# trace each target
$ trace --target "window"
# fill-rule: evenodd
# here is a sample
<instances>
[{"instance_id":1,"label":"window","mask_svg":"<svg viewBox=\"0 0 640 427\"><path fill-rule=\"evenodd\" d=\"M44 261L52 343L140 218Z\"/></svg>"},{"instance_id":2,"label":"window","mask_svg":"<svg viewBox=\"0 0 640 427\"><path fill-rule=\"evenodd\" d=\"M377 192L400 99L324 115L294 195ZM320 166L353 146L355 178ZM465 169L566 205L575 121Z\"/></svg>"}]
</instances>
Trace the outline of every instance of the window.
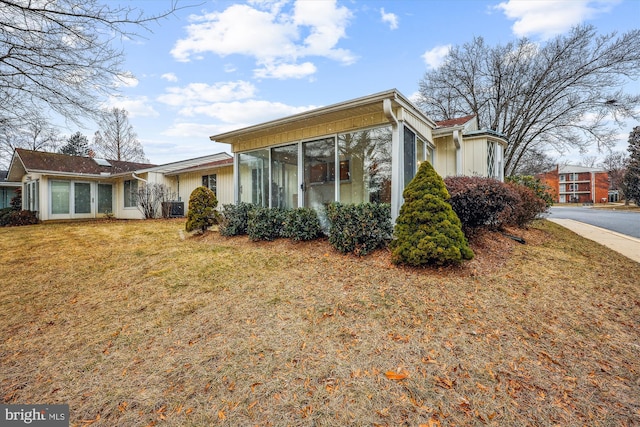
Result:
<instances>
[{"instance_id":1,"label":"window","mask_svg":"<svg viewBox=\"0 0 640 427\"><path fill-rule=\"evenodd\" d=\"M407 127L405 125L404 130L404 176L404 186L406 187L414 177L416 172L416 134Z\"/></svg>"},{"instance_id":2,"label":"window","mask_svg":"<svg viewBox=\"0 0 640 427\"><path fill-rule=\"evenodd\" d=\"M566 178L565 174L560 174L559 177L559 181L561 181L562 182L566 180Z\"/></svg>"},{"instance_id":3,"label":"window","mask_svg":"<svg viewBox=\"0 0 640 427\"><path fill-rule=\"evenodd\" d=\"M271 207L290 208L298 208L298 144L293 144L284 146L272 148L271 153Z\"/></svg>"},{"instance_id":4,"label":"window","mask_svg":"<svg viewBox=\"0 0 640 427\"><path fill-rule=\"evenodd\" d=\"M70 182L66 181L51 181L51 214L70 214Z\"/></svg>"},{"instance_id":5,"label":"window","mask_svg":"<svg viewBox=\"0 0 640 427\"><path fill-rule=\"evenodd\" d=\"M138 180L124 180L124 207L128 208L137 207Z\"/></svg>"},{"instance_id":6,"label":"window","mask_svg":"<svg viewBox=\"0 0 640 427\"><path fill-rule=\"evenodd\" d=\"M210 175L206 175L202 176L202 186L206 187L211 190L212 190L217 197L217 176L216 174L212 174Z\"/></svg>"},{"instance_id":7,"label":"window","mask_svg":"<svg viewBox=\"0 0 640 427\"><path fill-rule=\"evenodd\" d=\"M269 161L270 149L261 149L253 151L239 154L239 198L241 202L251 203L260 206L265 207L269 207L268 192Z\"/></svg>"},{"instance_id":8,"label":"window","mask_svg":"<svg viewBox=\"0 0 640 427\"><path fill-rule=\"evenodd\" d=\"M578 191L578 184L569 184L569 191Z\"/></svg>"},{"instance_id":9,"label":"window","mask_svg":"<svg viewBox=\"0 0 640 427\"><path fill-rule=\"evenodd\" d=\"M112 213L113 209L112 204L112 185L99 183L98 186L98 213L104 214L108 213Z\"/></svg>"},{"instance_id":10,"label":"window","mask_svg":"<svg viewBox=\"0 0 640 427\"><path fill-rule=\"evenodd\" d=\"M496 161L496 145L495 141L488 141L487 150L488 150L487 157L487 176L491 178L497 178Z\"/></svg>"},{"instance_id":11,"label":"window","mask_svg":"<svg viewBox=\"0 0 640 427\"><path fill-rule=\"evenodd\" d=\"M349 181L340 181L340 202L345 203L379 202L384 203L391 203L391 144L392 130L391 126L377 128L350 133L340 134L338 140L339 159L343 170L343 162L349 160L348 173ZM348 165L344 165L345 170Z\"/></svg>"}]
</instances>

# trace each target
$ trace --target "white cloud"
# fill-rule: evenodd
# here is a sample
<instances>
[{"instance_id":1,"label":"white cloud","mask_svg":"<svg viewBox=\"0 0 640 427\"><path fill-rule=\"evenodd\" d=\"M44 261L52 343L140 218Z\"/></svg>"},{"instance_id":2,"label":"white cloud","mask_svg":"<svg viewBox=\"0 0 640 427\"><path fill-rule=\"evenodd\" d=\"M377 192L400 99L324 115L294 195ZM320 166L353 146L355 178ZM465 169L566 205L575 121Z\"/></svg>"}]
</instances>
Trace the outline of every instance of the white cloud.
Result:
<instances>
[{"instance_id":1,"label":"white cloud","mask_svg":"<svg viewBox=\"0 0 640 427\"><path fill-rule=\"evenodd\" d=\"M179 122L173 124L168 128L162 132L163 135L180 137L185 138L200 138L204 141L209 141L208 137L212 135L234 130L238 128L234 125L226 124L223 125L219 124L206 124L191 122Z\"/></svg>"},{"instance_id":2,"label":"white cloud","mask_svg":"<svg viewBox=\"0 0 640 427\"><path fill-rule=\"evenodd\" d=\"M437 46L425 52L422 57L425 63L429 69L434 69L439 67L443 63L445 58L451 49L451 44L445 45Z\"/></svg>"},{"instance_id":3,"label":"white cloud","mask_svg":"<svg viewBox=\"0 0 640 427\"><path fill-rule=\"evenodd\" d=\"M170 82L177 82L178 80L177 76L173 73L166 73L161 75L161 78L166 80Z\"/></svg>"},{"instance_id":4,"label":"white cloud","mask_svg":"<svg viewBox=\"0 0 640 427\"><path fill-rule=\"evenodd\" d=\"M110 97L103 107L106 108L121 108L126 110L129 114L129 118L140 117L156 117L160 115L153 107L148 97L146 96L143 96L134 98L122 97Z\"/></svg>"},{"instance_id":5,"label":"white cloud","mask_svg":"<svg viewBox=\"0 0 640 427\"><path fill-rule=\"evenodd\" d=\"M260 123L279 118L307 111L317 107L313 106L294 107L282 103L259 100L240 101L230 102L214 103L206 105L201 105L189 108L185 115L204 115L233 125L233 129Z\"/></svg>"},{"instance_id":6,"label":"white cloud","mask_svg":"<svg viewBox=\"0 0 640 427\"><path fill-rule=\"evenodd\" d=\"M398 28L398 18L396 14L392 13L386 13L383 7L380 9L381 17L382 21L389 24L391 30L394 30Z\"/></svg>"},{"instance_id":7,"label":"white cloud","mask_svg":"<svg viewBox=\"0 0 640 427\"><path fill-rule=\"evenodd\" d=\"M185 62L200 58L206 53L212 53L223 57L234 54L246 55L254 58L264 77L283 78L287 76L298 78L306 75L311 69L309 61L299 65L298 61L302 58L316 56L329 58L345 64L352 64L357 59L350 51L336 47L340 40L346 36L346 29L352 14L346 7L337 5L335 1L297 1L285 11L286 2L265 0L261 1L254 0L247 4L235 4L222 11L190 16L191 24L186 27L187 37L177 41L171 51L176 60ZM269 67L275 67L277 72L269 72Z\"/></svg>"},{"instance_id":8,"label":"white cloud","mask_svg":"<svg viewBox=\"0 0 640 427\"><path fill-rule=\"evenodd\" d=\"M278 78L276 79L302 78L314 74L317 69L313 63L309 62L306 62L302 64L281 64L277 65L273 64L264 64L263 68L255 69L253 74L257 78Z\"/></svg>"},{"instance_id":9,"label":"white cloud","mask_svg":"<svg viewBox=\"0 0 640 427\"><path fill-rule=\"evenodd\" d=\"M229 82L221 82L211 85L204 83L192 83L184 87L167 87L166 93L157 97L158 101L171 106L178 107L191 107L210 103L232 101L250 98L254 96L255 92L255 86L247 81L238 81Z\"/></svg>"},{"instance_id":10,"label":"white cloud","mask_svg":"<svg viewBox=\"0 0 640 427\"><path fill-rule=\"evenodd\" d=\"M127 87L131 88L136 87L139 83L138 79L131 73L125 73L117 76L116 75L115 81L114 83L115 87Z\"/></svg>"},{"instance_id":11,"label":"white cloud","mask_svg":"<svg viewBox=\"0 0 640 427\"><path fill-rule=\"evenodd\" d=\"M520 37L538 35L543 39L547 39L567 31L573 27L600 14L608 12L622 0L539 0L535 1L521 0L509 0L498 4L495 8L502 11L509 20L516 20L512 27L513 33Z\"/></svg>"}]
</instances>

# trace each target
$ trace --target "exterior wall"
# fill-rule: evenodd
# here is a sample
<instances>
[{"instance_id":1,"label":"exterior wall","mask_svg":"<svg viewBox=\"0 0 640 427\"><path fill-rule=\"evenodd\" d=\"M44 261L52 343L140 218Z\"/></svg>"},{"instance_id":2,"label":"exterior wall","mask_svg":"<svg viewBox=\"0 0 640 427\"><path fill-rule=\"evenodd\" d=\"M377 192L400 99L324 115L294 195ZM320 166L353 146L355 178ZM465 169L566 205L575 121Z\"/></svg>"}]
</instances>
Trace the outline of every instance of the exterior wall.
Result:
<instances>
[{"instance_id":1,"label":"exterior wall","mask_svg":"<svg viewBox=\"0 0 640 427\"><path fill-rule=\"evenodd\" d=\"M462 157L462 174L470 176L477 175L486 177L488 174L487 157L488 159L488 143L487 138L476 138L469 140L465 139L462 143L463 154Z\"/></svg>"},{"instance_id":2,"label":"exterior wall","mask_svg":"<svg viewBox=\"0 0 640 427\"><path fill-rule=\"evenodd\" d=\"M269 147L302 140L309 140L365 128L390 124L383 112L380 112L351 117L326 123L304 127L295 130L275 133L251 139L232 145L233 153Z\"/></svg>"},{"instance_id":3,"label":"exterior wall","mask_svg":"<svg viewBox=\"0 0 640 427\"><path fill-rule=\"evenodd\" d=\"M548 186L552 195L554 203L559 203L559 193L558 195L559 187L559 175L557 169L541 174L536 175L535 177L541 180L544 184Z\"/></svg>"},{"instance_id":4,"label":"exterior wall","mask_svg":"<svg viewBox=\"0 0 640 427\"><path fill-rule=\"evenodd\" d=\"M603 203L608 201L609 195L609 178L608 173L604 172L598 172L594 174L595 176L595 195L594 202L599 203Z\"/></svg>"},{"instance_id":5,"label":"exterior wall","mask_svg":"<svg viewBox=\"0 0 640 427\"><path fill-rule=\"evenodd\" d=\"M202 176L216 174L216 185L217 189L216 196L218 200L218 205L219 209L223 204L230 204L234 202L233 191L233 166L226 166L220 168L200 170L195 172L180 174L177 179L174 177L167 177L166 179L172 178L174 184L170 186L177 190L179 181L179 185L178 200L185 202L185 214L188 207L188 203L191 192L196 188L202 185Z\"/></svg>"},{"instance_id":6,"label":"exterior wall","mask_svg":"<svg viewBox=\"0 0 640 427\"><path fill-rule=\"evenodd\" d=\"M438 138L435 140L436 152L434 163L434 168L439 175L443 177L452 176L456 176L456 148L451 134L447 136Z\"/></svg>"}]
</instances>

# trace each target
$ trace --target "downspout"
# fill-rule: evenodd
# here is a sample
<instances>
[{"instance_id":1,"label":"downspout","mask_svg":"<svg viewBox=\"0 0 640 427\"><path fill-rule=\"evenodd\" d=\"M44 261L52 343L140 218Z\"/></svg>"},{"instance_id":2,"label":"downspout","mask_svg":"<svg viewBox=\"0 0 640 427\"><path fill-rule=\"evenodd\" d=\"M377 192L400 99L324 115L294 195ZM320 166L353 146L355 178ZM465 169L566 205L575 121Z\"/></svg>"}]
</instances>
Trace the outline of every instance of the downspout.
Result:
<instances>
[{"instance_id":1,"label":"downspout","mask_svg":"<svg viewBox=\"0 0 640 427\"><path fill-rule=\"evenodd\" d=\"M458 130L454 130L453 133L453 141L456 148L456 173L457 177L462 175L462 157L460 137L460 131Z\"/></svg>"},{"instance_id":2,"label":"downspout","mask_svg":"<svg viewBox=\"0 0 640 427\"><path fill-rule=\"evenodd\" d=\"M400 145L399 130L399 121L393 113L391 99L383 99L383 111L387 119L392 125L392 156L391 199L391 220L393 225L399 213L400 208L403 203L402 193L403 191L403 163L404 163Z\"/></svg>"},{"instance_id":3,"label":"downspout","mask_svg":"<svg viewBox=\"0 0 640 427\"><path fill-rule=\"evenodd\" d=\"M145 191L146 199L148 199L148 185L147 187L148 181L142 178L138 177L135 173L136 172L133 172L131 173L132 177L139 181L141 181L145 183ZM138 205L138 209L140 210L140 205ZM145 215L143 211L143 215Z\"/></svg>"}]
</instances>

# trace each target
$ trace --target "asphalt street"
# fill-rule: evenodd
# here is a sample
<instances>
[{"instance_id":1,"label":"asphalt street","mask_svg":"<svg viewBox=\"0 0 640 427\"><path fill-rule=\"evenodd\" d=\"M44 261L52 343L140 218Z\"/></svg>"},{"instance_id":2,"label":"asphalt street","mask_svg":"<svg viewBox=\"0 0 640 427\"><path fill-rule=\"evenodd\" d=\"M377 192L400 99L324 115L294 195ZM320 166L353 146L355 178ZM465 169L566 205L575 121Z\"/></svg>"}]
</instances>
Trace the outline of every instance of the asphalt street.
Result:
<instances>
[{"instance_id":1,"label":"asphalt street","mask_svg":"<svg viewBox=\"0 0 640 427\"><path fill-rule=\"evenodd\" d=\"M640 238L640 212L636 211L611 210L586 206L582 207L572 207L554 206L550 208L549 219L570 219L599 227L637 238Z\"/></svg>"}]
</instances>

